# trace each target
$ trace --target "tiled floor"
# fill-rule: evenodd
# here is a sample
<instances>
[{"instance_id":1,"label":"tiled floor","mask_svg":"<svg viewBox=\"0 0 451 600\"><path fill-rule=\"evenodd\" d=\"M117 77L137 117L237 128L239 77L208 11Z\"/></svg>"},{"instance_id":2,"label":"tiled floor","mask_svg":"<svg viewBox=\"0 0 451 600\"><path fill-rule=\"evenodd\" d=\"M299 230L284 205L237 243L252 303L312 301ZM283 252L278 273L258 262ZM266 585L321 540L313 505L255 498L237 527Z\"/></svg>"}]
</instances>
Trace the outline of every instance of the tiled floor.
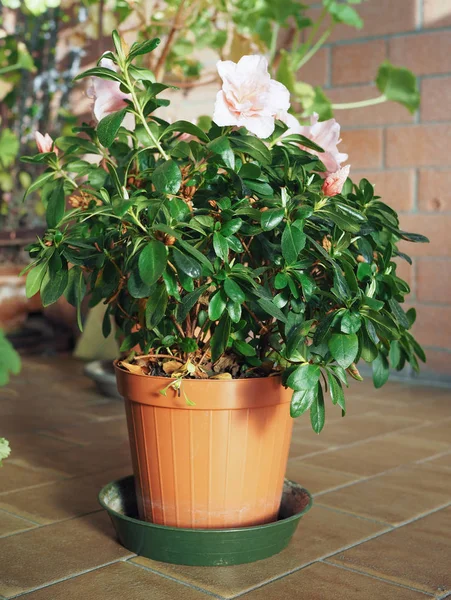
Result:
<instances>
[{"instance_id":1,"label":"tiled floor","mask_svg":"<svg viewBox=\"0 0 451 600\"><path fill-rule=\"evenodd\" d=\"M21 375L0 391L0 434L9 438L14 452L0 471L0 599L21 597L33 600L205 600L213 598L261 600L411 600L451 598L451 391L435 388L422 388L392 383L376 392L369 382L352 386L348 402L348 416L342 420L331 405L324 432L318 437L310 429L308 416L296 421L287 475L307 487L315 496L314 507L303 519L289 547L277 556L250 565L212 568L174 566L137 557L116 542L112 526L96 501L100 486L131 471L122 403L99 396L81 373L82 367L71 358L27 360Z\"/></svg>"}]
</instances>

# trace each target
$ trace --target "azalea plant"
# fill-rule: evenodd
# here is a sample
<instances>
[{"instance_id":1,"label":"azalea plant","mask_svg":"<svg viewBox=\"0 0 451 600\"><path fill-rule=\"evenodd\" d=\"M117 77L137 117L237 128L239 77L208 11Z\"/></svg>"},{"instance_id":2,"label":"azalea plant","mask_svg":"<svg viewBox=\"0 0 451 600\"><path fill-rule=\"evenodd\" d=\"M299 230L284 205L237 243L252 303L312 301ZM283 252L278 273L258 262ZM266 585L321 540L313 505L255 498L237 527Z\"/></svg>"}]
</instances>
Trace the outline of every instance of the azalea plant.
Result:
<instances>
[{"instance_id":1,"label":"azalea plant","mask_svg":"<svg viewBox=\"0 0 451 600\"><path fill-rule=\"evenodd\" d=\"M319 433L325 422L325 392L330 392L332 402L346 412L344 389L350 377L361 380L356 364L360 359L372 364L376 387L386 382L390 367L400 369L407 363L418 369L417 357L424 361L424 353L409 331L416 317L413 308L405 312L401 305L410 287L397 275L395 258L410 260L396 246L400 240L424 242L426 238L400 230L396 213L379 199L367 179L354 184L349 178L350 165L344 165L348 155L339 152L340 128L335 119L300 124L290 113L290 91L270 76L266 59L257 55L217 63L223 87L218 92L211 125L203 129L185 120L170 124L158 117L158 108L168 104L160 95L167 88L134 64L137 58L157 48L158 39L126 46L117 33L113 35L115 52L105 53L98 65L77 78L93 77L97 125L85 124L74 130L74 135L55 139L37 134L39 154L23 160L44 166L44 171L32 184L27 193L41 189L46 202L47 232L29 248L32 260L26 282L29 297L40 291L44 307L64 296L79 312L84 295L89 294L91 307L101 302L107 305L102 331L108 336L113 316L122 341L123 367L133 372L168 377L168 385L182 392L185 377L223 379L282 375L282 383L293 390L291 413L294 418L309 410L313 429Z\"/></svg>"},{"instance_id":2,"label":"azalea plant","mask_svg":"<svg viewBox=\"0 0 451 600\"><path fill-rule=\"evenodd\" d=\"M20 372L21 364L20 357L12 345L7 339L1 329L0 332L0 387L7 384L11 373L16 375ZM0 466L2 465L2 461L8 457L10 453L10 449L9 442L4 438L0 436Z\"/></svg>"}]
</instances>

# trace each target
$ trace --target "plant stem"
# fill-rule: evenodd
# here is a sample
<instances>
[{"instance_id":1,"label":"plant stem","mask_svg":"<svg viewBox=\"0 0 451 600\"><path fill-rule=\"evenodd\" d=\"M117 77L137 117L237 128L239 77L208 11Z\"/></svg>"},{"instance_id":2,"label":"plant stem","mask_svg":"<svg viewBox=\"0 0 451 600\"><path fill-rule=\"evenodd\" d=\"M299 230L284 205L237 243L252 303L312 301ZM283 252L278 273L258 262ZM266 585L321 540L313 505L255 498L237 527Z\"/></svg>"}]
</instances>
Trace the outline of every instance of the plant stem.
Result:
<instances>
[{"instance_id":1,"label":"plant stem","mask_svg":"<svg viewBox=\"0 0 451 600\"><path fill-rule=\"evenodd\" d=\"M182 11L185 0L180 0L180 3L176 13L174 19L171 29L169 33L162 51L155 68L155 75L157 82L160 78L160 77L164 72L165 62L168 54L173 43L176 32L179 29L182 18Z\"/></svg>"},{"instance_id":2,"label":"plant stem","mask_svg":"<svg viewBox=\"0 0 451 600\"><path fill-rule=\"evenodd\" d=\"M311 59L316 52L321 48L323 44L330 35L336 23L332 23L329 27L318 40L313 46L300 60L296 65L295 70L298 70Z\"/></svg>"},{"instance_id":3,"label":"plant stem","mask_svg":"<svg viewBox=\"0 0 451 600\"><path fill-rule=\"evenodd\" d=\"M134 112L136 116L138 116L142 123L147 133L152 141L155 145L158 150L165 160L169 160L169 157L151 131L149 127L138 99L133 85L131 81L127 71L124 74L128 88L130 92L135 110Z\"/></svg>"},{"instance_id":4,"label":"plant stem","mask_svg":"<svg viewBox=\"0 0 451 600\"><path fill-rule=\"evenodd\" d=\"M366 107L367 106L371 106L383 103L387 101L387 97L384 94L379 97L360 101L345 103L332 104L332 108L338 110L350 109Z\"/></svg>"},{"instance_id":5,"label":"plant stem","mask_svg":"<svg viewBox=\"0 0 451 600\"><path fill-rule=\"evenodd\" d=\"M324 7L317 21L313 26L311 30L310 34L306 41L301 47L303 50L301 54L301 61L304 56L312 44L315 36L325 18L326 18L328 11Z\"/></svg>"}]
</instances>

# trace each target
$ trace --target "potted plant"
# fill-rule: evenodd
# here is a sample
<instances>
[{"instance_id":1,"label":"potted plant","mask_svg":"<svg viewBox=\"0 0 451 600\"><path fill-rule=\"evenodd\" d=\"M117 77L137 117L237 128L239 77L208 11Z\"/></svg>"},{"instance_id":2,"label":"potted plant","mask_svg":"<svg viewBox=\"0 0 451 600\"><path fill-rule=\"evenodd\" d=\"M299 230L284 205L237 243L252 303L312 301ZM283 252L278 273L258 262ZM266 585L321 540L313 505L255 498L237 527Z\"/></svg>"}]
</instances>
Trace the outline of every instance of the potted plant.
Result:
<instances>
[{"instance_id":1,"label":"potted plant","mask_svg":"<svg viewBox=\"0 0 451 600\"><path fill-rule=\"evenodd\" d=\"M116 364L118 387L125 401L141 519L165 525L199 528L255 525L276 519L290 442L292 419L309 411L313 429L319 434L325 423L325 410L346 412L344 390L350 377L361 380L356 364L360 359L372 364L376 387L386 382L390 367L400 369L408 362L415 370L425 354L409 332L416 315L412 308L405 313L401 305L410 287L397 276L395 258L410 260L397 247L399 240L425 242L425 237L400 231L396 213L376 196L370 182L351 183L345 155L338 152L339 128L334 119L302 125L289 113L289 91L270 77L264 57L247 55L238 62L218 62L218 70L224 84L218 93L211 126L206 130L184 120L169 124L158 117L158 108L168 103L159 96L166 86L155 81L151 72L133 65L136 58L155 49L159 40L136 43L129 48L113 33L115 51L106 53L97 66L78 77L95 77L97 127L85 123L71 136L48 141L37 156L24 159L46 167L29 189L49 188L46 235L29 247L32 260L26 282L29 296L39 291L45 307L64 295L78 309L89 291L91 307L101 302L107 305L104 334L109 334L111 315L120 329L125 358ZM83 159L85 153L99 155L98 165Z\"/></svg>"}]
</instances>

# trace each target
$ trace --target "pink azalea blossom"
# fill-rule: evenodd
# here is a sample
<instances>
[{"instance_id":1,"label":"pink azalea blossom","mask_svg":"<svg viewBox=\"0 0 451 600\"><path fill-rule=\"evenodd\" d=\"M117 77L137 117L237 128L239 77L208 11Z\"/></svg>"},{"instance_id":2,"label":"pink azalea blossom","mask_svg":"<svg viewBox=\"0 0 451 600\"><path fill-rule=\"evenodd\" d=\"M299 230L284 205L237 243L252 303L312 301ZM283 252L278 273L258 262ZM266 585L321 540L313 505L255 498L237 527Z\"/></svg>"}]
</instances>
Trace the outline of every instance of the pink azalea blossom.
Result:
<instances>
[{"instance_id":1,"label":"pink azalea blossom","mask_svg":"<svg viewBox=\"0 0 451 600\"><path fill-rule=\"evenodd\" d=\"M332 197L338 194L340 194L347 179L349 175L350 169L350 165L346 165L338 170L334 173L328 175L324 181L322 188L323 193L327 196Z\"/></svg>"},{"instance_id":2,"label":"pink azalea blossom","mask_svg":"<svg viewBox=\"0 0 451 600\"><path fill-rule=\"evenodd\" d=\"M43 136L39 131L35 131L35 139L38 150L41 153L45 153L52 152L52 149L57 155L58 153L57 147L53 150L54 142L50 135L47 133Z\"/></svg>"},{"instance_id":3,"label":"pink azalea blossom","mask_svg":"<svg viewBox=\"0 0 451 600\"><path fill-rule=\"evenodd\" d=\"M281 115L281 119L287 124L289 128L286 134L301 134L323 148L324 152L318 152L306 148L307 151L318 156L326 168L326 172L319 174L324 177L336 172L340 169L341 163L347 160L348 156L347 154L339 152L337 146L341 141L340 136L340 126L335 119L330 119L322 122L318 122L318 114L314 113L311 117L311 121L310 125L302 126L292 114Z\"/></svg>"},{"instance_id":4,"label":"pink azalea blossom","mask_svg":"<svg viewBox=\"0 0 451 600\"><path fill-rule=\"evenodd\" d=\"M93 111L96 118L99 121L110 114L121 110L126 107L126 100L131 100L131 95L125 93L120 90L120 83L116 81L108 80L97 77L93 77L93 94L95 98ZM135 118L133 114L127 113L121 125L130 131L135 129ZM109 59L104 58L99 62L101 67L116 71L113 61Z\"/></svg>"},{"instance_id":5,"label":"pink azalea blossom","mask_svg":"<svg viewBox=\"0 0 451 600\"><path fill-rule=\"evenodd\" d=\"M244 126L250 132L263 139L269 137L273 132L277 115L286 113L290 105L289 90L282 84L270 78L266 57L258 55L249 55L241 58L237 64L231 61L218 61L217 70L223 82L222 89L217 94L213 118L214 122L220 126Z\"/></svg>"}]
</instances>

